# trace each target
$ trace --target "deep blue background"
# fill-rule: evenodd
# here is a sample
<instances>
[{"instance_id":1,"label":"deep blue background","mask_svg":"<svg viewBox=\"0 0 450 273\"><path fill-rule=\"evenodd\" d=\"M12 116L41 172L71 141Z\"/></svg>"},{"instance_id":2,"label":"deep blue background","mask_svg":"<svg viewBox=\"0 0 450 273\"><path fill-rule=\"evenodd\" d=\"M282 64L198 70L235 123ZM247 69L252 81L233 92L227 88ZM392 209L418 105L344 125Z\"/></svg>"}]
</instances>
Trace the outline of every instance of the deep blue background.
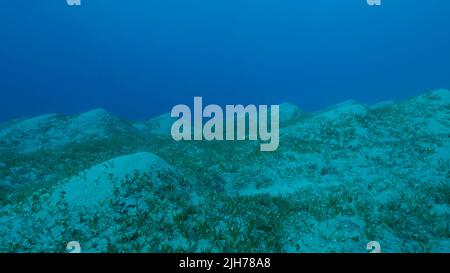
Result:
<instances>
[{"instance_id":1,"label":"deep blue background","mask_svg":"<svg viewBox=\"0 0 450 273\"><path fill-rule=\"evenodd\" d=\"M64 0L5 0L0 3L0 121L22 116L51 112L74 113L101 106L118 115L135 119L142 119L169 111L175 103L192 103L193 95L202 95L206 103L277 103L288 100L307 110L315 110L348 99L371 103L386 99L399 100L434 88L450 88L450 0L384 0L382 7L369 7L364 0L160 0L82 0L82 7L69 7Z\"/></svg>"}]
</instances>

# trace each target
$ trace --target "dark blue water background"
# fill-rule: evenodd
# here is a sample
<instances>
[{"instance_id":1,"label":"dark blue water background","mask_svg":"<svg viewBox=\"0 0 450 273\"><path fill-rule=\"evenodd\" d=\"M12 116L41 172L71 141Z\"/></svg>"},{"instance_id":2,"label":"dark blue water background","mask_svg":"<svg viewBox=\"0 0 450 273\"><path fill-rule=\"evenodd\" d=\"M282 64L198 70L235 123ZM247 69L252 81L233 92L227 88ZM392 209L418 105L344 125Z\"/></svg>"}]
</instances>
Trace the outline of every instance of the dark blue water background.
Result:
<instances>
[{"instance_id":1,"label":"dark blue water background","mask_svg":"<svg viewBox=\"0 0 450 273\"><path fill-rule=\"evenodd\" d=\"M316 110L347 99L354 99L368 104L387 99L399 100L434 88L450 88L450 0L384 0L381 7L369 7L364 0L119 0L82 0L82 7L69 7L64 0L33 1L29 0L2 0L0 6L0 122L18 117L51 112L71 114L98 107L102 107L120 116L135 119L142 119L169 111L175 103L192 103L193 95L202 95L206 103L241 103L270 104L289 101L308 111Z\"/></svg>"}]
</instances>

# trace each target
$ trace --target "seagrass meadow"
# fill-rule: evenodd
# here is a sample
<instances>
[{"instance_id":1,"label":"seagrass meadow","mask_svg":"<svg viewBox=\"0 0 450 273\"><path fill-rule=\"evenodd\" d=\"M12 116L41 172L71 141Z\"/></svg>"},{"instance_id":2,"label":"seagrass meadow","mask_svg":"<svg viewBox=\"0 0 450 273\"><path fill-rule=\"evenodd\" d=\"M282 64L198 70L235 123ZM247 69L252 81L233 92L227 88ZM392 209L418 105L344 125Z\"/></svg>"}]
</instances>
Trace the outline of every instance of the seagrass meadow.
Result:
<instances>
[{"instance_id":1,"label":"seagrass meadow","mask_svg":"<svg viewBox=\"0 0 450 273\"><path fill-rule=\"evenodd\" d=\"M121 119L101 109L72 116L53 114L15 120L0 125L0 252L65 252L69 241L79 241L83 252L310 252L367 252L366 245L369 241L379 241L383 252L450 252L450 91L441 89L433 91L399 102L386 101L370 106L350 100L318 112L305 112L290 103L280 105L280 145L276 152L260 152L258 141L173 141L170 135L172 120L168 114L140 122Z\"/></svg>"}]
</instances>

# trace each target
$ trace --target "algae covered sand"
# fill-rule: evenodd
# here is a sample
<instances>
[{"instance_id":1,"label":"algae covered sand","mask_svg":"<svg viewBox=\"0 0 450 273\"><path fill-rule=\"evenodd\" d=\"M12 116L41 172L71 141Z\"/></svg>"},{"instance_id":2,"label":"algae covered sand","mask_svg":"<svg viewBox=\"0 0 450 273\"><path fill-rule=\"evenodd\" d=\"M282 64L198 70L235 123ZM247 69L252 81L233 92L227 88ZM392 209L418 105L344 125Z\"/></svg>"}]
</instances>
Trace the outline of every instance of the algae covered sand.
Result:
<instances>
[{"instance_id":1,"label":"algae covered sand","mask_svg":"<svg viewBox=\"0 0 450 273\"><path fill-rule=\"evenodd\" d=\"M399 103L385 102L370 106L348 101L315 113L306 113L288 103L280 105L280 148L275 152L260 152L258 142L174 142L169 133L172 120L168 114L142 122L134 122L119 119L101 108L75 116L49 115L11 121L0 125L0 252L64 252L69 241L79 241L83 252L365 252L368 241L379 241L383 252L450 252L450 91L435 90Z\"/></svg>"}]
</instances>

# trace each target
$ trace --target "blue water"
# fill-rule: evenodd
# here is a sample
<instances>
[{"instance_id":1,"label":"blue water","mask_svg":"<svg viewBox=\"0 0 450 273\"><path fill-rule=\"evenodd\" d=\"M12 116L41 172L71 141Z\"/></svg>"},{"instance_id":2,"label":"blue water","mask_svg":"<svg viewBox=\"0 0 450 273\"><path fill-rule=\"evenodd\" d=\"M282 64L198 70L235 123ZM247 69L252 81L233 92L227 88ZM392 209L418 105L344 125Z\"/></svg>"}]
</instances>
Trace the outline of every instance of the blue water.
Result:
<instances>
[{"instance_id":1,"label":"blue water","mask_svg":"<svg viewBox=\"0 0 450 273\"><path fill-rule=\"evenodd\" d=\"M135 119L143 119L168 111L176 103L191 103L193 95L202 95L206 103L274 103L289 101L306 110L316 110L349 98L370 104L385 99L400 99L433 89L450 87L450 0L383 1L382 7L369 7L364 0L253 0L172 0L156 1L82 0L82 7L69 7L64 0L33 1L27 0L5 1L0 3L0 122L18 117L53 112L72 114L101 106L120 116Z\"/></svg>"}]
</instances>

